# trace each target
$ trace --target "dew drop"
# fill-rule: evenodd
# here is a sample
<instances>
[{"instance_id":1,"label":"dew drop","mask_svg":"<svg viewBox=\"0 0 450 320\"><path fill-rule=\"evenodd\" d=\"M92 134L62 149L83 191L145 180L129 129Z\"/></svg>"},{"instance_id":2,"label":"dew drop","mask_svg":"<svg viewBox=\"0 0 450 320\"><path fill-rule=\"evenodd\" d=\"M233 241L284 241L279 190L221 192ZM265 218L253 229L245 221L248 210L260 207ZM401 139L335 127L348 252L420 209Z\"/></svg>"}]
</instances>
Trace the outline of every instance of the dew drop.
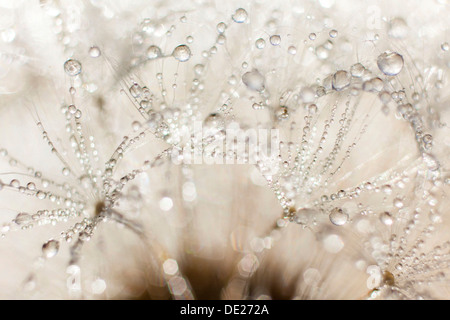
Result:
<instances>
[{"instance_id":1,"label":"dew drop","mask_svg":"<svg viewBox=\"0 0 450 320\"><path fill-rule=\"evenodd\" d=\"M280 45L281 41L281 39L280 35L272 35L269 40L270 40L270 42L273 46L277 46Z\"/></svg>"},{"instance_id":2,"label":"dew drop","mask_svg":"<svg viewBox=\"0 0 450 320\"><path fill-rule=\"evenodd\" d=\"M32 221L32 218L30 214L24 213L19 213L14 220L14 222L18 225L23 225L27 224Z\"/></svg>"},{"instance_id":3,"label":"dew drop","mask_svg":"<svg viewBox=\"0 0 450 320\"><path fill-rule=\"evenodd\" d=\"M156 59L162 56L162 53L160 48L156 46L152 45L148 47L146 53L147 58L151 60Z\"/></svg>"},{"instance_id":4,"label":"dew drop","mask_svg":"<svg viewBox=\"0 0 450 320\"><path fill-rule=\"evenodd\" d=\"M365 67L360 63L355 63L357 64L352 65L350 69L351 75L355 77L362 77L364 73L365 69Z\"/></svg>"},{"instance_id":5,"label":"dew drop","mask_svg":"<svg viewBox=\"0 0 450 320\"><path fill-rule=\"evenodd\" d=\"M70 76L75 76L81 73L82 69L81 63L79 61L71 59L68 59L64 64L64 69L66 73Z\"/></svg>"},{"instance_id":6,"label":"dew drop","mask_svg":"<svg viewBox=\"0 0 450 320\"><path fill-rule=\"evenodd\" d=\"M129 91L132 97L134 98L138 98L140 97L142 93L142 89L140 85L136 83L134 83L134 84L130 86Z\"/></svg>"},{"instance_id":7,"label":"dew drop","mask_svg":"<svg viewBox=\"0 0 450 320\"><path fill-rule=\"evenodd\" d=\"M348 215L343 209L339 208L335 208L330 212L329 217L330 221L335 225L337 226L341 226L345 224L348 220L349 216Z\"/></svg>"},{"instance_id":8,"label":"dew drop","mask_svg":"<svg viewBox=\"0 0 450 320\"><path fill-rule=\"evenodd\" d=\"M92 46L89 50L89 54L92 58L96 58L100 56L101 54L101 53L100 49L96 46Z\"/></svg>"},{"instance_id":9,"label":"dew drop","mask_svg":"<svg viewBox=\"0 0 450 320\"><path fill-rule=\"evenodd\" d=\"M232 16L233 21L237 23L244 23L246 20L248 16L248 14L246 10L242 8L238 8Z\"/></svg>"},{"instance_id":10,"label":"dew drop","mask_svg":"<svg viewBox=\"0 0 450 320\"><path fill-rule=\"evenodd\" d=\"M264 39L260 38L256 40L255 43L256 48L261 49L265 48L266 43Z\"/></svg>"},{"instance_id":11,"label":"dew drop","mask_svg":"<svg viewBox=\"0 0 450 320\"><path fill-rule=\"evenodd\" d=\"M382 212L380 216L380 221L384 224L388 226L392 225L393 223L393 219L390 213L388 212Z\"/></svg>"},{"instance_id":12,"label":"dew drop","mask_svg":"<svg viewBox=\"0 0 450 320\"><path fill-rule=\"evenodd\" d=\"M57 255L57 254L59 250L59 245L60 247L59 241L53 240L48 240L42 247L42 252L45 258L51 258Z\"/></svg>"},{"instance_id":13,"label":"dew drop","mask_svg":"<svg viewBox=\"0 0 450 320\"><path fill-rule=\"evenodd\" d=\"M224 33L227 27L225 23L223 22L221 22L217 24L217 31L220 33Z\"/></svg>"},{"instance_id":14,"label":"dew drop","mask_svg":"<svg viewBox=\"0 0 450 320\"><path fill-rule=\"evenodd\" d=\"M249 89L260 92L260 91L264 90L265 86L264 81L265 83L265 79L264 76L256 69L251 70L253 71L247 72L242 76L242 80L243 82Z\"/></svg>"},{"instance_id":15,"label":"dew drop","mask_svg":"<svg viewBox=\"0 0 450 320\"><path fill-rule=\"evenodd\" d=\"M288 53L292 55L295 55L297 52L297 50L295 46L289 46L288 49Z\"/></svg>"},{"instance_id":16,"label":"dew drop","mask_svg":"<svg viewBox=\"0 0 450 320\"><path fill-rule=\"evenodd\" d=\"M172 55L174 58L181 62L185 62L189 60L191 56L191 52L189 47L186 45L179 45L173 50Z\"/></svg>"},{"instance_id":17,"label":"dew drop","mask_svg":"<svg viewBox=\"0 0 450 320\"><path fill-rule=\"evenodd\" d=\"M385 74L389 76L394 76L401 72L404 62L403 57L399 54L395 52L387 51L378 56L377 61L378 68Z\"/></svg>"},{"instance_id":18,"label":"dew drop","mask_svg":"<svg viewBox=\"0 0 450 320\"><path fill-rule=\"evenodd\" d=\"M334 29L329 32L329 36L332 38L336 38L338 35L338 31Z\"/></svg>"},{"instance_id":19,"label":"dew drop","mask_svg":"<svg viewBox=\"0 0 450 320\"><path fill-rule=\"evenodd\" d=\"M340 91L344 89L350 85L351 76L350 75L347 71L342 70L338 70L333 76L332 83L333 89L337 90L335 91Z\"/></svg>"},{"instance_id":20,"label":"dew drop","mask_svg":"<svg viewBox=\"0 0 450 320\"><path fill-rule=\"evenodd\" d=\"M406 37L408 32L408 27L404 19L398 17L391 20L389 26L388 35L393 38L402 39Z\"/></svg>"}]
</instances>

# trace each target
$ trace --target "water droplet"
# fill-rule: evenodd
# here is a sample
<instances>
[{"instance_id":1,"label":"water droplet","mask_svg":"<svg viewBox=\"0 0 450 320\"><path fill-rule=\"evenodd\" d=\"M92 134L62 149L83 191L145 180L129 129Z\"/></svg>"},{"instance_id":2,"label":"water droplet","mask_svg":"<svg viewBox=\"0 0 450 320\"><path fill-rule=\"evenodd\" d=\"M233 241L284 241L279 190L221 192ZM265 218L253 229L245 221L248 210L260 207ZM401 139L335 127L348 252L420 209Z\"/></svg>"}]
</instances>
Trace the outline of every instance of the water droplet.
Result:
<instances>
[{"instance_id":1,"label":"water droplet","mask_svg":"<svg viewBox=\"0 0 450 320\"><path fill-rule=\"evenodd\" d=\"M47 194L46 193L42 191L38 191L36 194L36 197L40 200L42 200L46 198L47 196Z\"/></svg>"},{"instance_id":2,"label":"water droplet","mask_svg":"<svg viewBox=\"0 0 450 320\"><path fill-rule=\"evenodd\" d=\"M310 33L308 37L309 37L310 40L314 41L316 38L316 34L314 33Z\"/></svg>"},{"instance_id":3,"label":"water droplet","mask_svg":"<svg viewBox=\"0 0 450 320\"><path fill-rule=\"evenodd\" d=\"M295 46L289 46L288 49L288 53L292 55L295 55L297 52L297 50Z\"/></svg>"},{"instance_id":4,"label":"water droplet","mask_svg":"<svg viewBox=\"0 0 450 320\"><path fill-rule=\"evenodd\" d=\"M81 73L82 69L81 63L79 61L71 59L68 59L64 64L64 69L66 73L70 76L75 76Z\"/></svg>"},{"instance_id":5,"label":"water droplet","mask_svg":"<svg viewBox=\"0 0 450 320\"><path fill-rule=\"evenodd\" d=\"M280 45L281 41L281 39L280 35L272 35L269 40L270 40L270 42L273 46L277 46Z\"/></svg>"},{"instance_id":6,"label":"water droplet","mask_svg":"<svg viewBox=\"0 0 450 320\"><path fill-rule=\"evenodd\" d=\"M134 84L130 86L129 91L132 97L137 98L139 98L140 97L142 93L142 89L140 85L136 83L134 83Z\"/></svg>"},{"instance_id":7,"label":"water droplet","mask_svg":"<svg viewBox=\"0 0 450 320\"><path fill-rule=\"evenodd\" d=\"M380 70L385 74L390 76L394 76L398 74L402 70L404 62L403 57L399 54L395 52L387 51L378 56L377 60L377 64Z\"/></svg>"},{"instance_id":8,"label":"water droplet","mask_svg":"<svg viewBox=\"0 0 450 320\"><path fill-rule=\"evenodd\" d=\"M59 241L53 240L48 240L42 247L42 252L45 258L51 258L57 255L57 254L59 250L59 245L60 247Z\"/></svg>"},{"instance_id":9,"label":"water droplet","mask_svg":"<svg viewBox=\"0 0 450 320\"><path fill-rule=\"evenodd\" d=\"M264 39L260 38L256 40L255 43L256 48L261 49L263 49L265 47L266 43Z\"/></svg>"},{"instance_id":10,"label":"water droplet","mask_svg":"<svg viewBox=\"0 0 450 320\"><path fill-rule=\"evenodd\" d=\"M24 213L19 213L14 220L14 222L18 225L24 225L30 223L32 220L32 218L30 214Z\"/></svg>"},{"instance_id":11,"label":"water droplet","mask_svg":"<svg viewBox=\"0 0 450 320\"><path fill-rule=\"evenodd\" d=\"M448 42L443 43L441 45L441 49L444 51L449 51L450 47Z\"/></svg>"},{"instance_id":12,"label":"water droplet","mask_svg":"<svg viewBox=\"0 0 450 320\"><path fill-rule=\"evenodd\" d=\"M395 18L390 21L388 33L391 37L399 39L402 39L406 37L408 32L408 28L406 23L404 19L402 18L396 17L398 18Z\"/></svg>"},{"instance_id":13,"label":"water droplet","mask_svg":"<svg viewBox=\"0 0 450 320\"><path fill-rule=\"evenodd\" d=\"M62 173L64 176L68 176L70 174L70 170L68 168L64 168L62 169Z\"/></svg>"},{"instance_id":14,"label":"water droplet","mask_svg":"<svg viewBox=\"0 0 450 320\"><path fill-rule=\"evenodd\" d=\"M173 51L172 56L176 59L181 62L184 62L189 60L191 56L191 52L189 47L185 45L178 45Z\"/></svg>"},{"instance_id":15,"label":"water droplet","mask_svg":"<svg viewBox=\"0 0 450 320\"><path fill-rule=\"evenodd\" d=\"M156 59L162 56L162 53L160 48L156 46L152 45L148 47L146 53L147 58L151 60Z\"/></svg>"},{"instance_id":16,"label":"water droplet","mask_svg":"<svg viewBox=\"0 0 450 320\"><path fill-rule=\"evenodd\" d=\"M343 209L339 208L335 207L337 208L332 209L329 215L329 218L332 223L337 226L341 226L345 224L348 220L349 216L348 215Z\"/></svg>"},{"instance_id":17,"label":"water droplet","mask_svg":"<svg viewBox=\"0 0 450 320\"><path fill-rule=\"evenodd\" d=\"M362 77L364 73L365 69L365 67L360 63L355 63L357 64L352 65L350 69L351 75L355 77Z\"/></svg>"},{"instance_id":18,"label":"water droplet","mask_svg":"<svg viewBox=\"0 0 450 320\"><path fill-rule=\"evenodd\" d=\"M260 91L264 90L265 86L265 79L263 75L256 69L251 70L253 71L247 72L242 76L242 80L243 82L249 89L260 92Z\"/></svg>"},{"instance_id":19,"label":"water droplet","mask_svg":"<svg viewBox=\"0 0 450 320\"><path fill-rule=\"evenodd\" d=\"M350 75L347 71L342 70L338 70L333 76L332 83L333 89L337 90L335 91L340 91L344 89L350 85L351 76Z\"/></svg>"},{"instance_id":20,"label":"water droplet","mask_svg":"<svg viewBox=\"0 0 450 320\"><path fill-rule=\"evenodd\" d=\"M336 38L338 35L338 31L334 29L329 32L329 36L332 38Z\"/></svg>"},{"instance_id":21,"label":"water droplet","mask_svg":"<svg viewBox=\"0 0 450 320\"><path fill-rule=\"evenodd\" d=\"M392 225L393 223L393 219L390 213L388 212L382 212L380 216L380 221L384 224L388 226Z\"/></svg>"},{"instance_id":22,"label":"water droplet","mask_svg":"<svg viewBox=\"0 0 450 320\"><path fill-rule=\"evenodd\" d=\"M27 185L27 189L30 190L35 190L36 188L36 187L35 183L31 182L30 181Z\"/></svg>"},{"instance_id":23,"label":"water droplet","mask_svg":"<svg viewBox=\"0 0 450 320\"><path fill-rule=\"evenodd\" d=\"M100 49L96 46L92 46L89 50L89 54L92 58L96 58L100 56L101 54L101 53Z\"/></svg>"},{"instance_id":24,"label":"water droplet","mask_svg":"<svg viewBox=\"0 0 450 320\"><path fill-rule=\"evenodd\" d=\"M224 33L227 27L225 23L223 22L221 22L217 24L217 31L220 33Z\"/></svg>"},{"instance_id":25,"label":"water droplet","mask_svg":"<svg viewBox=\"0 0 450 320\"><path fill-rule=\"evenodd\" d=\"M232 16L233 21L237 23L244 23L246 20L248 16L248 14L246 10L242 8L238 8Z\"/></svg>"}]
</instances>

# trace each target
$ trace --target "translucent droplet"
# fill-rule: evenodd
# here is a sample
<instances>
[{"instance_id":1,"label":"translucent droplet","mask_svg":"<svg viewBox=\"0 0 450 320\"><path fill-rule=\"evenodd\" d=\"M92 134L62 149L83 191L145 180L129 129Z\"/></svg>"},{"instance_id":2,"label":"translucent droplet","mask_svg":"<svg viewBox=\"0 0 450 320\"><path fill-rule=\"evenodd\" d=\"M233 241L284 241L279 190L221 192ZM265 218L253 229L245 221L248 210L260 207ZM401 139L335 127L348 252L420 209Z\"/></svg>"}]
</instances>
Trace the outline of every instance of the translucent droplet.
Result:
<instances>
[{"instance_id":1,"label":"translucent droplet","mask_svg":"<svg viewBox=\"0 0 450 320\"><path fill-rule=\"evenodd\" d=\"M390 213L388 212L382 212L380 216L380 221L384 224L388 226L392 225L393 223L393 219Z\"/></svg>"},{"instance_id":2,"label":"translucent droplet","mask_svg":"<svg viewBox=\"0 0 450 320\"><path fill-rule=\"evenodd\" d=\"M162 53L160 48L156 46L152 45L148 47L146 53L147 58L151 60L154 59L156 59L162 56Z\"/></svg>"},{"instance_id":3,"label":"translucent droplet","mask_svg":"<svg viewBox=\"0 0 450 320\"><path fill-rule=\"evenodd\" d=\"M189 47L185 45L178 45L173 51L172 56L176 59L181 62L184 62L189 60L191 56L191 52Z\"/></svg>"},{"instance_id":4,"label":"translucent droplet","mask_svg":"<svg viewBox=\"0 0 450 320\"><path fill-rule=\"evenodd\" d=\"M248 14L246 10L242 8L238 8L232 16L233 21L237 23L244 23L246 20L248 16Z\"/></svg>"},{"instance_id":5,"label":"translucent droplet","mask_svg":"<svg viewBox=\"0 0 450 320\"><path fill-rule=\"evenodd\" d=\"M101 53L100 49L96 46L92 46L89 50L89 54L92 58L96 58L100 56L101 54Z\"/></svg>"},{"instance_id":6,"label":"translucent droplet","mask_svg":"<svg viewBox=\"0 0 450 320\"><path fill-rule=\"evenodd\" d=\"M395 52L387 51L378 56L377 61L378 68L385 74L390 76L394 76L398 74L402 70L404 62L403 57L399 54Z\"/></svg>"},{"instance_id":7,"label":"translucent droplet","mask_svg":"<svg viewBox=\"0 0 450 320\"><path fill-rule=\"evenodd\" d=\"M225 23L223 22L221 22L217 24L217 31L220 33L224 33L227 27Z\"/></svg>"},{"instance_id":8,"label":"translucent droplet","mask_svg":"<svg viewBox=\"0 0 450 320\"><path fill-rule=\"evenodd\" d=\"M47 194L46 193L42 191L38 191L36 194L36 197L40 200L42 200L46 198L47 196Z\"/></svg>"},{"instance_id":9,"label":"translucent droplet","mask_svg":"<svg viewBox=\"0 0 450 320\"><path fill-rule=\"evenodd\" d=\"M30 223L32 220L32 218L30 214L24 213L19 213L14 220L14 222L18 225L24 225Z\"/></svg>"},{"instance_id":10,"label":"translucent droplet","mask_svg":"<svg viewBox=\"0 0 450 320\"><path fill-rule=\"evenodd\" d=\"M360 63L355 63L357 64L352 65L350 69L351 75L355 77L362 77L364 73L365 69L365 67Z\"/></svg>"},{"instance_id":11,"label":"translucent droplet","mask_svg":"<svg viewBox=\"0 0 450 320\"><path fill-rule=\"evenodd\" d=\"M249 89L260 92L260 91L264 90L265 86L265 79L263 75L256 69L251 70L253 71L247 72L242 76L242 80L243 82Z\"/></svg>"},{"instance_id":12,"label":"translucent droplet","mask_svg":"<svg viewBox=\"0 0 450 320\"><path fill-rule=\"evenodd\" d=\"M338 70L333 76L332 82L332 86L336 91L340 91L344 89L350 85L351 77L349 73L348 72L343 70Z\"/></svg>"},{"instance_id":13,"label":"translucent droplet","mask_svg":"<svg viewBox=\"0 0 450 320\"><path fill-rule=\"evenodd\" d=\"M297 52L297 50L295 46L289 46L288 49L288 53L292 55L295 55Z\"/></svg>"},{"instance_id":14,"label":"translucent droplet","mask_svg":"<svg viewBox=\"0 0 450 320\"><path fill-rule=\"evenodd\" d=\"M261 49L263 49L265 47L266 43L264 39L260 38L256 40L255 43L256 48Z\"/></svg>"},{"instance_id":15,"label":"translucent droplet","mask_svg":"<svg viewBox=\"0 0 450 320\"><path fill-rule=\"evenodd\" d=\"M402 18L396 17L398 18L395 18L390 21L388 33L391 37L399 39L402 39L406 37L408 32L408 27L404 19Z\"/></svg>"},{"instance_id":16,"label":"translucent droplet","mask_svg":"<svg viewBox=\"0 0 450 320\"><path fill-rule=\"evenodd\" d=\"M441 45L441 49L444 51L449 51L450 47L448 42L443 43Z\"/></svg>"},{"instance_id":17,"label":"translucent droplet","mask_svg":"<svg viewBox=\"0 0 450 320\"><path fill-rule=\"evenodd\" d=\"M334 29L329 32L329 36L332 38L336 38L338 35L338 31Z\"/></svg>"},{"instance_id":18,"label":"translucent droplet","mask_svg":"<svg viewBox=\"0 0 450 320\"><path fill-rule=\"evenodd\" d=\"M281 39L280 35L272 35L269 40L270 40L270 42L273 46L277 46L280 45L281 41Z\"/></svg>"},{"instance_id":19,"label":"translucent droplet","mask_svg":"<svg viewBox=\"0 0 450 320\"><path fill-rule=\"evenodd\" d=\"M140 85L136 83L134 83L134 84L130 86L129 91L132 97L137 98L139 98L140 97L142 93L142 89Z\"/></svg>"},{"instance_id":20,"label":"translucent droplet","mask_svg":"<svg viewBox=\"0 0 450 320\"><path fill-rule=\"evenodd\" d=\"M75 76L81 73L82 69L81 63L79 61L71 59L68 59L64 64L64 69L66 73L70 76Z\"/></svg>"},{"instance_id":21,"label":"translucent droplet","mask_svg":"<svg viewBox=\"0 0 450 320\"><path fill-rule=\"evenodd\" d=\"M332 223L337 226L341 226L345 224L348 220L349 216L348 215L343 209L339 208L335 207L337 208L332 209L329 215L329 218Z\"/></svg>"},{"instance_id":22,"label":"translucent droplet","mask_svg":"<svg viewBox=\"0 0 450 320\"><path fill-rule=\"evenodd\" d=\"M308 37L309 37L310 40L314 41L316 38L316 34L314 33L310 33Z\"/></svg>"},{"instance_id":23,"label":"translucent droplet","mask_svg":"<svg viewBox=\"0 0 450 320\"><path fill-rule=\"evenodd\" d=\"M53 240L49 240L49 241L45 243L42 247L42 252L45 258L51 258L57 255L57 252L58 254L60 244L59 241Z\"/></svg>"}]
</instances>

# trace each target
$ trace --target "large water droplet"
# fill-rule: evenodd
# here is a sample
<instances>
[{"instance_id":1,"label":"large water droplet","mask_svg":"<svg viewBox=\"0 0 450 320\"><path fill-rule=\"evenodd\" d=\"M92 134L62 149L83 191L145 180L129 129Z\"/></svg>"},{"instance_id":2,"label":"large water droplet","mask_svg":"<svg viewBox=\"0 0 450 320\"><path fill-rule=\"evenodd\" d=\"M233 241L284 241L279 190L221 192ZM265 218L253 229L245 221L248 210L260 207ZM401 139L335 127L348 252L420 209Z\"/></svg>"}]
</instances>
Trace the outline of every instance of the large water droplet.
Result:
<instances>
[{"instance_id":1,"label":"large water droplet","mask_svg":"<svg viewBox=\"0 0 450 320\"><path fill-rule=\"evenodd\" d=\"M333 75L332 84L334 90L340 91L349 86L350 84L351 77L349 73L348 72L343 70L339 70Z\"/></svg>"},{"instance_id":2,"label":"large water droplet","mask_svg":"<svg viewBox=\"0 0 450 320\"><path fill-rule=\"evenodd\" d=\"M147 58L151 60L154 59L156 59L162 56L162 53L160 48L156 46L152 45L150 46L149 46L146 52Z\"/></svg>"},{"instance_id":3,"label":"large water droplet","mask_svg":"<svg viewBox=\"0 0 450 320\"><path fill-rule=\"evenodd\" d=\"M349 216L348 215L343 209L339 208L335 208L330 212L329 217L330 221L335 225L337 226L341 226L345 224L348 220Z\"/></svg>"},{"instance_id":4,"label":"large water droplet","mask_svg":"<svg viewBox=\"0 0 450 320\"><path fill-rule=\"evenodd\" d=\"M81 73L82 69L81 63L79 61L71 59L68 59L64 64L64 69L66 73L70 76L75 76Z\"/></svg>"},{"instance_id":5,"label":"large water droplet","mask_svg":"<svg viewBox=\"0 0 450 320\"><path fill-rule=\"evenodd\" d=\"M387 51L379 55L377 60L377 64L380 70L385 74L390 76L394 76L398 74L402 70L404 62L403 57L399 54L395 52Z\"/></svg>"},{"instance_id":6,"label":"large water droplet","mask_svg":"<svg viewBox=\"0 0 450 320\"><path fill-rule=\"evenodd\" d=\"M242 8L238 8L232 16L233 21L237 23L244 23L246 20L248 16L248 14L246 10Z\"/></svg>"},{"instance_id":7,"label":"large water droplet","mask_svg":"<svg viewBox=\"0 0 450 320\"><path fill-rule=\"evenodd\" d=\"M191 52L189 47L186 45L178 45L173 51L172 56L176 59L181 62L184 62L189 60L191 56Z\"/></svg>"}]
</instances>

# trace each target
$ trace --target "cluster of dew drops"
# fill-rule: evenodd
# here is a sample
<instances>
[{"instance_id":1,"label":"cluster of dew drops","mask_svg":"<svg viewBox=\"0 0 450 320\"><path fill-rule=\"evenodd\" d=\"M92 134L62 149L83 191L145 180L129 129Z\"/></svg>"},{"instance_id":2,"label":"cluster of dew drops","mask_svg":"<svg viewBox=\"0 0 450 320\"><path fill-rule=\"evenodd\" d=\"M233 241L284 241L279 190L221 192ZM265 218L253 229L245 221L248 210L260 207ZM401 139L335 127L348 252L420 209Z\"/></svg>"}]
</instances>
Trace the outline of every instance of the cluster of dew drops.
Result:
<instances>
[{"instance_id":1,"label":"cluster of dew drops","mask_svg":"<svg viewBox=\"0 0 450 320\"><path fill-rule=\"evenodd\" d=\"M301 143L288 143L290 152L287 159L279 156L282 169L280 176L269 178L266 182L273 191L283 210L281 217L277 223L277 227L286 226L287 222L294 222L306 227L314 223L324 211L333 226L343 227L353 220L345 209L332 203L346 199L355 199L365 193L381 192L387 195L393 194L394 184L400 188L409 178L400 175L393 178L379 177L347 190L339 190L331 194L323 194L306 205L295 204L294 198L300 194L310 192L311 188L320 189L323 185L310 185L311 176L319 166L317 158L327 139L327 130L334 121L336 106L331 110L331 118L322 133L322 137L315 153L309 153L308 139L314 116L321 112L318 99L327 95L341 93L356 96L363 92L375 93L383 104L383 112L388 113L387 104L393 102L397 105L397 114L410 124L430 179L438 179L440 164L432 153L433 137L428 133L422 117L414 106L414 102L420 99L418 91L413 94L411 103L402 88L388 91L396 85L395 77L404 70L404 56L398 52L388 50L376 56L376 64L381 74L376 76L377 70L368 70L362 63L355 63L347 70L338 70L324 79L319 85L301 88L295 95L298 105L305 106L306 114ZM34 214L19 213L12 222L4 225L1 230L3 235L13 228L27 229L37 225L53 224L77 217L86 217L80 222L75 224L73 228L62 233L59 238L51 239L42 245L42 256L46 259L56 256L60 248L60 241L72 242L74 236L79 235L71 250L71 265L77 265L82 243L89 240L98 224L105 219L111 219L132 228L136 233L140 233L139 227L115 211L113 205L124 185L149 168L158 164L169 152L160 155L155 159L145 161L142 168L134 170L114 184L109 178L126 150L150 132L174 146L179 142L176 136L177 122L167 114L167 106L156 112L157 99L147 87L132 81L127 93L146 123L142 126L140 121L133 121L132 128L138 134L133 138L125 137L102 170L95 169L91 160L98 161L94 138L84 136L81 121L83 112L72 103L64 109L68 126L74 138L73 148L78 157L82 158L83 177L76 177L82 184L95 189L101 201L96 200L95 216L84 214L89 204L77 187L43 178L41 173L15 159L3 148L0 155L9 159L11 164L28 170L28 174L41 180L43 189L50 186L62 191L65 195L38 189L33 181L22 187L18 179L11 180L9 184L0 183L0 189L9 189L59 204L64 203L66 209L42 210ZM294 115L294 108L281 104L276 108L270 105L265 75L258 69L243 72L239 77L242 83L249 92L258 94L261 100L252 102L251 107L256 113L273 108L275 125L282 125ZM188 37L185 44L177 45L168 56L159 47L152 44L145 48L144 57L140 56L133 61L134 67L156 60L170 58L182 63L188 62L193 54L189 45L193 37ZM349 102L346 110L339 122L340 128L335 147L323 167L319 175L324 177L337 161L337 156L352 121L352 109ZM205 124L222 128L233 110L229 101L218 110L205 117ZM338 30L332 29L328 34L330 39L313 49L317 59L326 61L333 47L333 40L339 37ZM209 50L201 53L207 61L226 41L227 23L219 22L216 28L218 33L216 43ZM71 58L64 63L64 71L73 80L83 72L81 61ZM231 15L231 20L238 25L247 23L250 17L245 9L239 8ZM39 121L38 125L46 142L62 163L67 164L48 136L43 125ZM394 214L384 210L378 215L382 225L391 226L395 220ZM391 31L394 36L400 36L404 23L399 19L392 22ZM274 34L268 37L270 46L279 47L284 43L281 35ZM264 50L267 45L265 38L257 38L252 45L258 50ZM172 199L165 197L160 202L161 209L169 211L173 204ZM399 210L405 207L402 197L393 197L392 207ZM89 48L89 57L98 58L103 54L98 46ZM256 168L263 174L270 169L264 162L257 162ZM196 75L200 78L206 65L198 64L193 67ZM187 123L199 114L191 109L191 118L180 119L178 126ZM298 48L290 44L287 48L287 55L296 56ZM145 19L141 25L145 32L152 28L151 21ZM161 74L157 74L163 101L165 94ZM67 177L74 174L66 164L61 174ZM370 215L370 208L361 208L361 215ZM448 43L442 43L441 50L445 52L449 50ZM316 33L310 33L308 39L313 42L317 37ZM69 91L73 98L76 94L76 89L72 86ZM200 93L192 95L192 100L201 99ZM194 79L194 87L199 87L200 80ZM352 145L347 152L346 158L356 145ZM385 269L390 263L380 260ZM236 76L228 82L237 83ZM404 254L409 259L417 256ZM185 22L187 17L183 16L180 21ZM413 227L407 226L405 234ZM396 271L403 269L396 264ZM386 270L385 275L395 273ZM443 247L450 247L447 242Z\"/></svg>"}]
</instances>

